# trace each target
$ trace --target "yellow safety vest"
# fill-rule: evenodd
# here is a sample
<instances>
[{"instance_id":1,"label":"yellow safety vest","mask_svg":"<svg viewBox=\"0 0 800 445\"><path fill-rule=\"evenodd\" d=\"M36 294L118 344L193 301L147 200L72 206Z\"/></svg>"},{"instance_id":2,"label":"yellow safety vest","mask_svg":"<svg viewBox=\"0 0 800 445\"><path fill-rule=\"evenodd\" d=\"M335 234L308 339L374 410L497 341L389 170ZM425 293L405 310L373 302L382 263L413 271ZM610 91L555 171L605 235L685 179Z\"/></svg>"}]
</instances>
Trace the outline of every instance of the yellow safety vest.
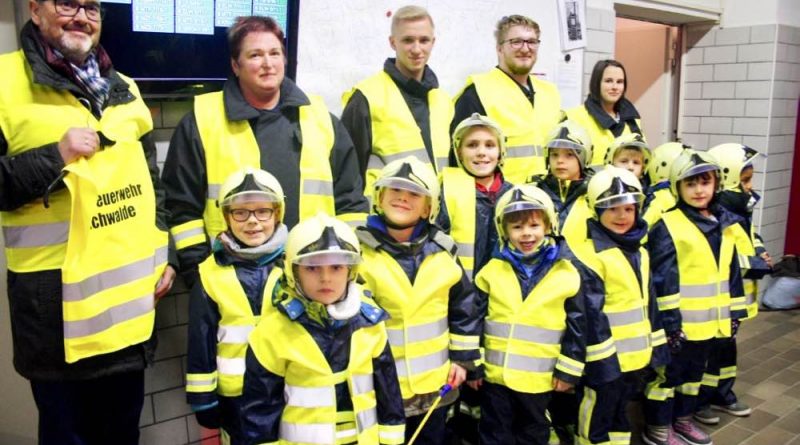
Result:
<instances>
[{"instance_id":1,"label":"yellow safety vest","mask_svg":"<svg viewBox=\"0 0 800 445\"><path fill-rule=\"evenodd\" d=\"M741 225L736 224L732 229L736 236L735 245L739 263L743 276L750 267L750 262L749 257L756 256L755 241L755 232L751 223L751 233L748 234ZM743 285L745 294L743 303L745 306L747 313L746 319L754 318L758 313L758 300L757 302L758 289L757 280L743 278Z\"/></svg>"},{"instance_id":2,"label":"yellow safety vest","mask_svg":"<svg viewBox=\"0 0 800 445\"><path fill-rule=\"evenodd\" d=\"M284 378L284 398L286 403L281 417L279 431L279 444L333 444L352 443L377 445L383 437L383 429L379 433L372 362L385 350L387 339L384 323L380 323L359 329L352 333L349 362L347 369L336 373L332 371L326 357L307 330L301 324L291 320L272 305L267 305L261 321L250 336L249 346L260 364L270 372ZM347 382L354 412L337 412L335 385ZM403 427L399 425L399 433L402 438ZM395 441L382 443L401 443Z\"/></svg>"},{"instance_id":3,"label":"yellow safety vest","mask_svg":"<svg viewBox=\"0 0 800 445\"><path fill-rule=\"evenodd\" d=\"M663 213L674 207L676 205L676 201L669 188L663 188L665 189L660 189L654 192L654 197L650 202L648 207L642 216L648 224L648 228L652 229L661 218Z\"/></svg>"},{"instance_id":4,"label":"yellow safety vest","mask_svg":"<svg viewBox=\"0 0 800 445\"><path fill-rule=\"evenodd\" d=\"M373 186L384 166L393 161L409 156L413 156L424 162L432 164L437 173L447 166L450 147L450 137L449 128L454 113L452 101L448 94L441 88L430 89L427 97L429 110L431 139L432 148L435 159L431 160L426 149L420 130L409 108L396 84L384 70L356 84L353 89L343 95L343 104L346 105L355 90L360 90L368 101L371 121L372 149L369 158L365 178L365 194L370 200L373 193Z\"/></svg>"},{"instance_id":5,"label":"yellow safety vest","mask_svg":"<svg viewBox=\"0 0 800 445\"><path fill-rule=\"evenodd\" d=\"M487 381L505 386L515 391L527 393L543 393L553 390L552 378L555 367L578 378L582 375L584 364L561 355L561 340L566 327L565 300L579 292L581 278L574 266L567 260L558 260L531 292L524 301L516 274L508 262L493 258L475 277L475 285L488 295L488 312L484 324L483 344L485 349L484 363Z\"/></svg>"},{"instance_id":6,"label":"yellow safety vest","mask_svg":"<svg viewBox=\"0 0 800 445\"><path fill-rule=\"evenodd\" d=\"M218 394L229 397L241 396L242 392L246 350L248 336L258 323L267 306L272 306L271 293L275 284L282 274L282 269L273 266L264 287L262 297L262 309L260 314L253 313L248 299L236 275L235 267L231 265L220 266L212 255L199 265L200 277L204 290L217 305L221 317L217 331L217 367L215 372L204 374L187 374L186 392L191 393L202 393L216 390Z\"/></svg>"},{"instance_id":7,"label":"yellow safety vest","mask_svg":"<svg viewBox=\"0 0 800 445\"><path fill-rule=\"evenodd\" d=\"M615 139L613 132L600 126L598 122L594 117L590 115L584 104L565 111L568 119L574 121L586 129L590 136L593 146L593 157L589 165L592 166L601 166L604 164L606 152ZM626 124L621 135L632 134L630 127ZM641 127L640 119L635 119L640 129Z\"/></svg>"},{"instance_id":8,"label":"yellow safety vest","mask_svg":"<svg viewBox=\"0 0 800 445\"><path fill-rule=\"evenodd\" d=\"M593 213L589 207L585 194L578 197L570 208L561 228L561 234L567 242L570 248L574 251L578 250L584 247L588 235L587 222L592 216Z\"/></svg>"},{"instance_id":9,"label":"yellow safety vest","mask_svg":"<svg viewBox=\"0 0 800 445\"><path fill-rule=\"evenodd\" d=\"M154 325L154 289L166 266L168 234L156 227L156 198L148 166L141 143L137 140L131 141L118 140L114 145L96 153L90 158L80 158L64 167L68 173L64 180L71 198L71 213L66 251L62 268L62 286L65 359L69 364L84 358L113 352L149 339Z\"/></svg>"},{"instance_id":10,"label":"yellow safety vest","mask_svg":"<svg viewBox=\"0 0 800 445\"><path fill-rule=\"evenodd\" d=\"M478 349L478 336L462 336L449 332L448 311L450 289L461 279L462 269L448 252L442 251L427 256L420 265L412 285L403 269L391 255L384 250L375 248L362 242L362 253L366 267L362 268L367 288L371 289L375 300L391 317L386 321L388 338L395 361L403 399L407 400L415 395L436 392L446 382L450 367L449 350Z\"/></svg>"},{"instance_id":11,"label":"yellow safety vest","mask_svg":"<svg viewBox=\"0 0 800 445\"><path fill-rule=\"evenodd\" d=\"M678 294L658 297L658 303L661 310L679 308L682 319L682 329L689 341L701 341L716 337L729 337L731 333L730 311L736 308L729 295L729 268L733 257L735 237L734 225L723 228L719 259L718 263L705 236L696 225L692 223L679 208L662 214L662 218L672 238L676 250L679 273L680 289Z\"/></svg>"},{"instance_id":12,"label":"yellow safety vest","mask_svg":"<svg viewBox=\"0 0 800 445\"><path fill-rule=\"evenodd\" d=\"M90 126L116 141L136 141L153 129L152 120L149 110L142 100L134 82L125 76L119 75L129 85L131 94L137 98L129 103L106 107L99 122L92 114L72 93L34 83L33 74L23 52L19 51L0 55L0 72L4 73L4 85L0 92L0 127L8 145L7 156L15 156L37 147L57 142L69 128ZM5 241L5 251L9 270L19 273L59 269L64 261L69 230L70 204L69 191L63 189L50 194L50 207L45 209L40 198L17 209L0 213Z\"/></svg>"},{"instance_id":13,"label":"yellow safety vest","mask_svg":"<svg viewBox=\"0 0 800 445\"><path fill-rule=\"evenodd\" d=\"M450 236L455 240L457 247L457 255L468 277L473 278L476 225L476 207L475 180L460 168L448 167L442 171L442 180L444 196L450 221Z\"/></svg>"},{"instance_id":14,"label":"yellow safety vest","mask_svg":"<svg viewBox=\"0 0 800 445\"><path fill-rule=\"evenodd\" d=\"M467 86L474 84L480 101L489 117L497 122L503 130L507 140L507 150L504 159L503 172L506 180L515 184L522 184L532 175L546 173L542 149L552 128L558 124L561 116L561 97L555 84L530 76L531 83L535 92L535 106L531 106L530 102L520 90L519 85L499 68L495 68L488 72L471 76L467 80Z\"/></svg>"},{"instance_id":15,"label":"yellow safety vest","mask_svg":"<svg viewBox=\"0 0 800 445\"><path fill-rule=\"evenodd\" d=\"M229 121L225 115L223 91L195 96L194 112L200 137L204 147L207 183L207 199L203 215L203 221L195 220L173 227L171 231L178 249L205 242L202 228L211 240L226 228L217 200L221 185L229 175L245 167L262 168L260 149L248 121ZM299 107L299 118L302 135L302 144L299 168L300 172L299 219L303 220L320 212L335 215L334 189L330 161L330 153L334 144L334 132L329 113L321 98L309 94L310 104Z\"/></svg>"},{"instance_id":16,"label":"yellow safety vest","mask_svg":"<svg viewBox=\"0 0 800 445\"><path fill-rule=\"evenodd\" d=\"M642 279L641 287L637 277L629 262L619 248L610 248L597 253L592 239L586 239L587 248L575 252L579 259L602 279L605 291L605 302L603 310L609 321L612 336L614 340L621 371L626 372L642 369L650 363L653 348L666 343L664 329L652 330L648 314L650 273L649 254L644 247L639 248L640 260L639 274Z\"/></svg>"}]
</instances>

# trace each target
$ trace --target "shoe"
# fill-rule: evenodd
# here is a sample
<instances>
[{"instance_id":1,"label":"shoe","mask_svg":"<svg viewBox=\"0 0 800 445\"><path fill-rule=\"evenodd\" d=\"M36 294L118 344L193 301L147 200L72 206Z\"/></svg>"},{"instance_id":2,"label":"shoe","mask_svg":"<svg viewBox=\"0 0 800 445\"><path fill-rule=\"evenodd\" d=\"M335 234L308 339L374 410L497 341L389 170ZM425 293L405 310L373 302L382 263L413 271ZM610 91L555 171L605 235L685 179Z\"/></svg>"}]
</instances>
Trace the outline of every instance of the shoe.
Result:
<instances>
[{"instance_id":1,"label":"shoe","mask_svg":"<svg viewBox=\"0 0 800 445\"><path fill-rule=\"evenodd\" d=\"M684 442L690 445L712 445L712 441L710 435L698 427L695 423L687 419L677 421L672 425L676 435L680 437Z\"/></svg>"},{"instance_id":2,"label":"shoe","mask_svg":"<svg viewBox=\"0 0 800 445\"><path fill-rule=\"evenodd\" d=\"M734 416L743 417L749 416L751 414L752 410L748 405L740 401L738 401L728 405L711 405L711 409L718 411L722 411Z\"/></svg>"},{"instance_id":3,"label":"shoe","mask_svg":"<svg viewBox=\"0 0 800 445\"><path fill-rule=\"evenodd\" d=\"M688 445L680 437L676 435L671 426L670 428L669 426L666 440L660 440L648 434L647 427L642 433L642 438L645 444L650 445Z\"/></svg>"},{"instance_id":4,"label":"shoe","mask_svg":"<svg viewBox=\"0 0 800 445\"><path fill-rule=\"evenodd\" d=\"M695 412L693 415L694 420L707 425L717 425L720 421L720 417L713 412L710 407L705 407Z\"/></svg>"}]
</instances>

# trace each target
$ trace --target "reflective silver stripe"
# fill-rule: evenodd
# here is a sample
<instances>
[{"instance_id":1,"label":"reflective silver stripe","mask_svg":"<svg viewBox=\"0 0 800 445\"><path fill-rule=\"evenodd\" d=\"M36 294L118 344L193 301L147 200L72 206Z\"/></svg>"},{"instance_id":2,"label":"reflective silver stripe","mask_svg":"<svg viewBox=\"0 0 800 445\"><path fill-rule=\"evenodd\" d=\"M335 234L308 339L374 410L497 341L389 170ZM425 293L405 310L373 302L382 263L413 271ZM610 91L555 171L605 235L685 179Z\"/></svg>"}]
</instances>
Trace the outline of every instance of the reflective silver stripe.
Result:
<instances>
[{"instance_id":1,"label":"reflective silver stripe","mask_svg":"<svg viewBox=\"0 0 800 445\"><path fill-rule=\"evenodd\" d=\"M615 340L617 352L626 353L644 350L649 347L649 335L617 340Z\"/></svg>"},{"instance_id":2,"label":"reflective silver stripe","mask_svg":"<svg viewBox=\"0 0 800 445\"><path fill-rule=\"evenodd\" d=\"M352 377L352 382L354 395L364 394L374 390L374 380L372 374L361 374L355 375L355 373Z\"/></svg>"},{"instance_id":3,"label":"reflective silver stripe","mask_svg":"<svg viewBox=\"0 0 800 445\"><path fill-rule=\"evenodd\" d=\"M604 342L597 345L591 345L587 348L586 361L594 361L600 359L597 357L601 357L608 353L611 350L615 350L614 342L610 338ZM591 348L594 346L603 346L596 349ZM588 349L592 349L591 351Z\"/></svg>"},{"instance_id":4,"label":"reflective silver stripe","mask_svg":"<svg viewBox=\"0 0 800 445\"><path fill-rule=\"evenodd\" d=\"M154 310L154 300L152 292L131 301L110 308L93 317L87 319L72 321L64 321L64 338L75 338L87 336L101 332L113 326L146 314Z\"/></svg>"},{"instance_id":5,"label":"reflective silver stripe","mask_svg":"<svg viewBox=\"0 0 800 445\"><path fill-rule=\"evenodd\" d=\"M644 314L642 308L637 308L622 312L606 313L609 320L610 326L621 326L640 322L644 320Z\"/></svg>"},{"instance_id":6,"label":"reflective silver stripe","mask_svg":"<svg viewBox=\"0 0 800 445\"><path fill-rule=\"evenodd\" d=\"M380 156L384 164L388 164L396 160L405 158L409 156L413 156L422 162L426 163L430 163L430 159L427 152L426 148L416 148L418 149L407 150L402 152L389 155Z\"/></svg>"},{"instance_id":7,"label":"reflective silver stripe","mask_svg":"<svg viewBox=\"0 0 800 445\"><path fill-rule=\"evenodd\" d=\"M557 367L567 369L572 371L576 374L580 375L583 371L583 368L578 367L564 360L559 359L556 364L555 367Z\"/></svg>"},{"instance_id":8,"label":"reflective silver stripe","mask_svg":"<svg viewBox=\"0 0 800 445\"><path fill-rule=\"evenodd\" d=\"M207 192L207 198L211 200L216 200L218 197L221 186L221 184L213 184L209 183L208 185Z\"/></svg>"},{"instance_id":9,"label":"reflective silver stripe","mask_svg":"<svg viewBox=\"0 0 800 445\"><path fill-rule=\"evenodd\" d=\"M680 312L684 322L697 323L701 323L711 321L715 321L719 319L729 318L730 311L728 307L719 308L715 307L713 308L698 310L693 310L681 309Z\"/></svg>"},{"instance_id":10,"label":"reflective silver stripe","mask_svg":"<svg viewBox=\"0 0 800 445\"><path fill-rule=\"evenodd\" d=\"M288 406L311 408L335 406L335 395L333 386L315 387L303 387L286 384L284 387L284 398Z\"/></svg>"},{"instance_id":11,"label":"reflective silver stripe","mask_svg":"<svg viewBox=\"0 0 800 445\"><path fill-rule=\"evenodd\" d=\"M176 243L196 235L201 235L205 233L204 227L199 227L179 232L181 233L177 235L173 235L173 238Z\"/></svg>"},{"instance_id":12,"label":"reflective silver stripe","mask_svg":"<svg viewBox=\"0 0 800 445\"><path fill-rule=\"evenodd\" d=\"M465 256L474 257L474 244L472 243L457 243L457 254L461 256Z\"/></svg>"},{"instance_id":13,"label":"reflective silver stripe","mask_svg":"<svg viewBox=\"0 0 800 445\"><path fill-rule=\"evenodd\" d=\"M684 298L699 298L715 296L719 293L727 293L729 290L729 282L726 280L719 283L719 289L716 283L701 285L680 285L680 295Z\"/></svg>"},{"instance_id":14,"label":"reflective silver stripe","mask_svg":"<svg viewBox=\"0 0 800 445\"><path fill-rule=\"evenodd\" d=\"M5 242L7 248L21 248L40 247L56 245L66 243L68 238L69 226L69 222L57 222L59 223L38 224L23 226L4 226L3 231Z\"/></svg>"},{"instance_id":15,"label":"reflective silver stripe","mask_svg":"<svg viewBox=\"0 0 800 445\"><path fill-rule=\"evenodd\" d=\"M749 293L745 295L745 304L748 305L755 303L756 299L755 300L755 296L753 293Z\"/></svg>"},{"instance_id":16,"label":"reflective silver stripe","mask_svg":"<svg viewBox=\"0 0 800 445\"><path fill-rule=\"evenodd\" d=\"M228 358L217 356L216 359L217 364L217 368L220 374L233 375L244 375L245 370L246 366L244 358Z\"/></svg>"},{"instance_id":17,"label":"reflective silver stripe","mask_svg":"<svg viewBox=\"0 0 800 445\"><path fill-rule=\"evenodd\" d=\"M389 344L394 347L402 347L404 344L404 335L402 329L387 329L387 335Z\"/></svg>"},{"instance_id":18,"label":"reflective silver stripe","mask_svg":"<svg viewBox=\"0 0 800 445\"><path fill-rule=\"evenodd\" d=\"M531 357L515 354L506 354L505 352L493 350L486 350L485 353L486 362L492 364L499 366L503 366L510 369L533 372L546 372L551 371L554 367L556 362L556 358L547 358Z\"/></svg>"},{"instance_id":19,"label":"reflective silver stripe","mask_svg":"<svg viewBox=\"0 0 800 445\"><path fill-rule=\"evenodd\" d=\"M320 180L305 179L303 182L303 189L302 194L313 195L333 196L333 182L325 180Z\"/></svg>"},{"instance_id":20,"label":"reflective silver stripe","mask_svg":"<svg viewBox=\"0 0 800 445\"><path fill-rule=\"evenodd\" d=\"M521 340L546 344L557 344L561 342L562 331L522 325L515 325L513 338ZM508 338L511 333L511 324L498 322L490 320L485 320L485 334L503 338Z\"/></svg>"},{"instance_id":21,"label":"reflective silver stripe","mask_svg":"<svg viewBox=\"0 0 800 445\"><path fill-rule=\"evenodd\" d=\"M468 342L464 341L460 341L451 339L450 342L451 347L465 349L475 349L479 347L479 342L477 341L472 341Z\"/></svg>"},{"instance_id":22,"label":"reflective silver stripe","mask_svg":"<svg viewBox=\"0 0 800 445\"><path fill-rule=\"evenodd\" d=\"M253 326L247 325L242 326L234 325L220 325L217 334L217 339L219 343L240 344L247 343L249 334L253 330Z\"/></svg>"},{"instance_id":23,"label":"reflective silver stripe","mask_svg":"<svg viewBox=\"0 0 800 445\"><path fill-rule=\"evenodd\" d=\"M297 443L306 443L324 445L332 443L336 435L335 425L331 423L305 424L297 424L281 421L279 429L279 434L280 438L288 442Z\"/></svg>"},{"instance_id":24,"label":"reflective silver stripe","mask_svg":"<svg viewBox=\"0 0 800 445\"><path fill-rule=\"evenodd\" d=\"M396 360L396 365L398 376L406 377L410 374L413 375L423 373L437 368L445 364L449 358L448 349L444 349L433 353L405 360L401 359ZM406 361L410 369L406 370Z\"/></svg>"},{"instance_id":25,"label":"reflective silver stripe","mask_svg":"<svg viewBox=\"0 0 800 445\"><path fill-rule=\"evenodd\" d=\"M382 169L385 165L381 158L375 154L371 154L369 155L367 168L370 169Z\"/></svg>"},{"instance_id":26,"label":"reflective silver stripe","mask_svg":"<svg viewBox=\"0 0 800 445\"><path fill-rule=\"evenodd\" d=\"M506 158L519 158L537 156L542 156L541 146L535 145L523 145L521 146L507 147Z\"/></svg>"},{"instance_id":27,"label":"reflective silver stripe","mask_svg":"<svg viewBox=\"0 0 800 445\"><path fill-rule=\"evenodd\" d=\"M447 167L449 163L449 159L446 157L438 157L437 156L436 161L437 172L441 172L443 169Z\"/></svg>"},{"instance_id":28,"label":"reflective silver stripe","mask_svg":"<svg viewBox=\"0 0 800 445\"><path fill-rule=\"evenodd\" d=\"M208 379L206 380L187 380L187 386L193 387L196 386L205 386L214 385L217 383L217 379Z\"/></svg>"},{"instance_id":29,"label":"reflective silver stripe","mask_svg":"<svg viewBox=\"0 0 800 445\"><path fill-rule=\"evenodd\" d=\"M357 428L359 433L377 424L377 414L376 409L377 408L373 407L361 412L356 413L357 424Z\"/></svg>"},{"instance_id":30,"label":"reflective silver stripe","mask_svg":"<svg viewBox=\"0 0 800 445\"><path fill-rule=\"evenodd\" d=\"M447 318L442 319L432 322L407 328L407 339L409 343L424 341L436 338L445 333L448 329ZM405 345L405 340L403 336L403 329L387 329L387 333L390 345L397 347Z\"/></svg>"},{"instance_id":31,"label":"reflective silver stripe","mask_svg":"<svg viewBox=\"0 0 800 445\"><path fill-rule=\"evenodd\" d=\"M129 264L88 277L81 281L76 283L66 283L62 285L63 295L63 300L71 302L79 301L92 296L101 291L132 282L146 277L153 274L154 266L166 260L167 250L167 246L157 249L153 257L149 257Z\"/></svg>"}]
</instances>

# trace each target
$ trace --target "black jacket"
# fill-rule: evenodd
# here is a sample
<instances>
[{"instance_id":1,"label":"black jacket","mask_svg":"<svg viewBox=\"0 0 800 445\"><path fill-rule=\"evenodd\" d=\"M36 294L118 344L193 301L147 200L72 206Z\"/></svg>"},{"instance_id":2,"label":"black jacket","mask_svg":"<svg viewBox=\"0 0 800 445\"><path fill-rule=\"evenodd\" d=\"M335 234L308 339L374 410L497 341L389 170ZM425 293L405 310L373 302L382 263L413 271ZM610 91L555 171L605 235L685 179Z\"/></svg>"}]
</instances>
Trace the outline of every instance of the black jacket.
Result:
<instances>
[{"instance_id":1,"label":"black jacket","mask_svg":"<svg viewBox=\"0 0 800 445\"><path fill-rule=\"evenodd\" d=\"M259 110L249 105L244 99L236 79L227 80L223 89L226 118L233 121L248 121L260 148L261 168L273 174L279 181L286 197L284 222L290 230L298 221L298 205L300 193L300 172L299 167L302 139L299 121L299 107L310 103L308 98L288 77L282 82L280 101L274 110ZM166 202L171 211L169 226L173 227L193 220L202 219L207 197L206 163L204 149L198 130L195 114L191 111L185 115L174 132L164 167L163 181L167 195ZM335 136L334 144L330 156L330 163L334 185L335 207L337 213L368 212L368 204L363 194L363 183L358 172L356 155L350 138L338 119L331 115ZM193 285L197 275L196 268L210 253L209 243L199 243L178 251L181 271L189 286Z\"/></svg>"},{"instance_id":2,"label":"black jacket","mask_svg":"<svg viewBox=\"0 0 800 445\"><path fill-rule=\"evenodd\" d=\"M118 373L144 369L154 359L155 335L149 340L115 352L83 359L73 364L66 364L64 354L61 270L49 270L25 273L8 272L8 288L15 368L24 378L47 381L88 379ZM58 177L64 165L57 148L58 140L12 157L7 156L8 146L6 139L0 131L0 210L12 210L42 197L48 185ZM23 28L20 37L22 49L33 74L32 82L73 94L83 104L92 104L85 92L69 78L54 70L46 61L45 50L36 37L37 28L29 21ZM166 231L167 213L164 206L164 193L161 187L156 162L156 147L149 132L141 140L157 199L157 227ZM110 80L110 92L105 108L141 99L133 96L127 83L112 68L102 74ZM90 109L99 118L99 112Z\"/></svg>"}]
</instances>

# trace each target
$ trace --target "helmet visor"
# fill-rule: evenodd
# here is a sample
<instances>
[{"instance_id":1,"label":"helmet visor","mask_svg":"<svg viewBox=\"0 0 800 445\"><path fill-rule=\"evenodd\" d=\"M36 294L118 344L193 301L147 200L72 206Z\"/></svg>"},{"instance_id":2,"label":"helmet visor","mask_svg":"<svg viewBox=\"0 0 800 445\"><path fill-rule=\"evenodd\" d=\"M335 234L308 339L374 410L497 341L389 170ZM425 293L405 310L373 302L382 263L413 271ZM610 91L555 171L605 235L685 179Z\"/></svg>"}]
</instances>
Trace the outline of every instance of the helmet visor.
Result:
<instances>
[{"instance_id":1,"label":"helmet visor","mask_svg":"<svg viewBox=\"0 0 800 445\"><path fill-rule=\"evenodd\" d=\"M703 164L698 164L688 169L682 174L677 178L678 181L707 172L718 171L719 167L712 163L701 163Z\"/></svg>"},{"instance_id":2,"label":"helmet visor","mask_svg":"<svg viewBox=\"0 0 800 445\"><path fill-rule=\"evenodd\" d=\"M644 199L644 195L642 193L634 192L632 193L627 193L598 199L595 204L595 207L606 209L624 205L641 203Z\"/></svg>"},{"instance_id":3,"label":"helmet visor","mask_svg":"<svg viewBox=\"0 0 800 445\"><path fill-rule=\"evenodd\" d=\"M358 253L345 250L330 250L326 251L317 251L299 255L292 260L293 264L304 266L345 265L350 266L359 264L362 259Z\"/></svg>"},{"instance_id":4,"label":"helmet visor","mask_svg":"<svg viewBox=\"0 0 800 445\"><path fill-rule=\"evenodd\" d=\"M399 189L426 196L431 197L431 193L428 188L409 179L398 177L385 177L379 179L375 184L376 189L385 188Z\"/></svg>"},{"instance_id":5,"label":"helmet visor","mask_svg":"<svg viewBox=\"0 0 800 445\"><path fill-rule=\"evenodd\" d=\"M534 201L516 201L510 203L503 208L503 215L524 211L533 210L545 210L544 205Z\"/></svg>"},{"instance_id":6,"label":"helmet visor","mask_svg":"<svg viewBox=\"0 0 800 445\"><path fill-rule=\"evenodd\" d=\"M584 151L584 146L575 142L563 139L554 139L547 143L547 148L552 149L570 149L576 151Z\"/></svg>"},{"instance_id":7,"label":"helmet visor","mask_svg":"<svg viewBox=\"0 0 800 445\"><path fill-rule=\"evenodd\" d=\"M275 193L270 190L250 190L234 194L230 194L222 201L221 206L225 207L236 204L255 202L269 202L274 203L281 202L281 198Z\"/></svg>"}]
</instances>

